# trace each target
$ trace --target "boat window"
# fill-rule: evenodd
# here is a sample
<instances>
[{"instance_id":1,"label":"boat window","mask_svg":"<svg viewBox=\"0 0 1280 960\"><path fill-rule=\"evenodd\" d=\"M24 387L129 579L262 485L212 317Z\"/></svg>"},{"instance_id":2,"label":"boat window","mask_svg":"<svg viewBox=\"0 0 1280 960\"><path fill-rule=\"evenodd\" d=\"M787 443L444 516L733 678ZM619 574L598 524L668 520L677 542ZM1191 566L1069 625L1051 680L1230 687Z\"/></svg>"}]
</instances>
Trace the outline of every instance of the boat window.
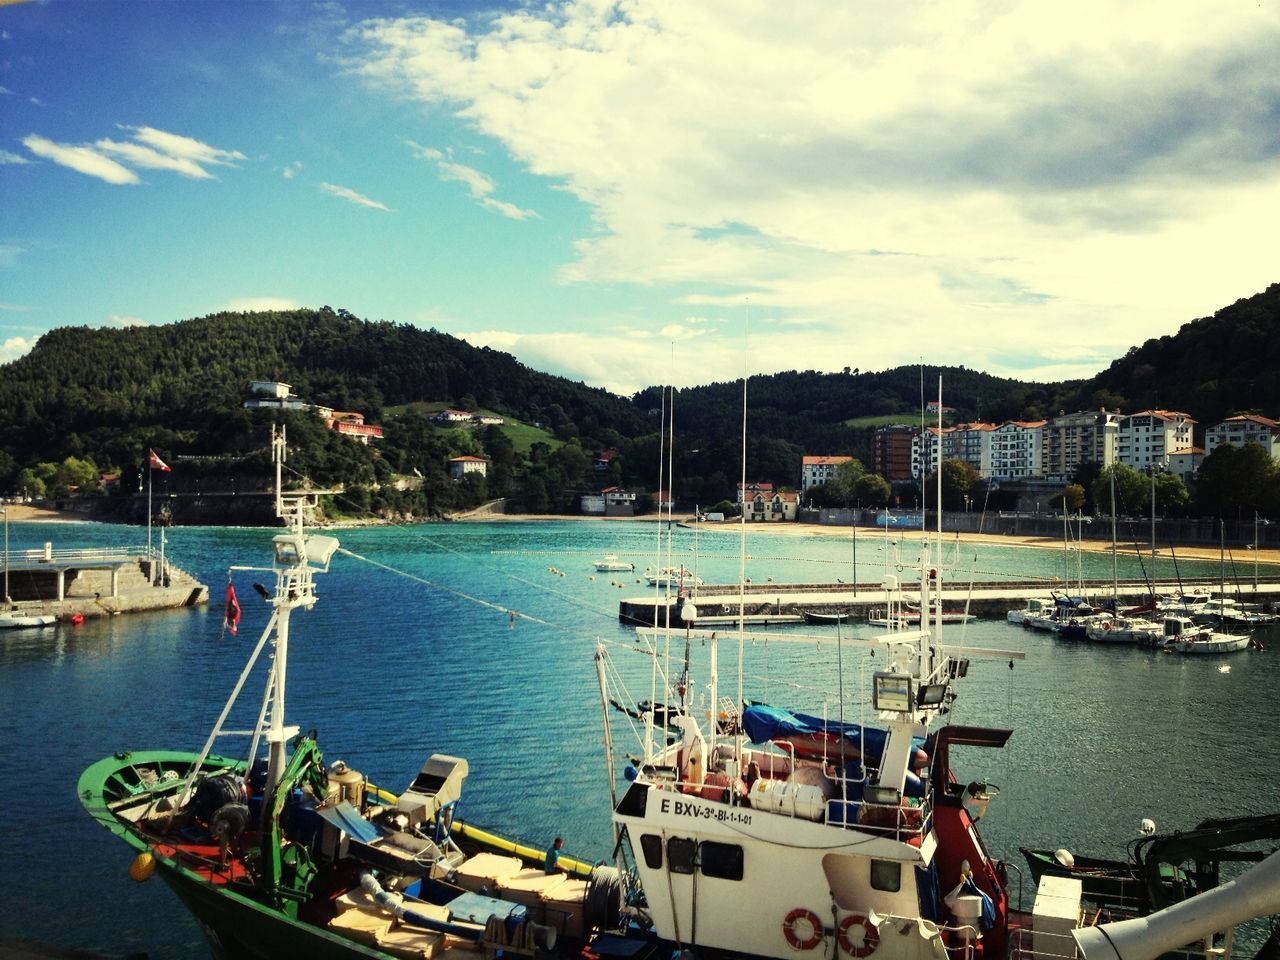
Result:
<instances>
[{"instance_id":1,"label":"boat window","mask_svg":"<svg viewBox=\"0 0 1280 960\"><path fill-rule=\"evenodd\" d=\"M642 834L640 840L646 865L652 869L661 869L663 860L662 853L662 840L658 835L650 834Z\"/></svg>"},{"instance_id":2,"label":"boat window","mask_svg":"<svg viewBox=\"0 0 1280 960\"><path fill-rule=\"evenodd\" d=\"M900 864L895 861L885 861L872 859L870 866L870 881L873 889L890 892L898 892L901 887L901 873Z\"/></svg>"},{"instance_id":3,"label":"boat window","mask_svg":"<svg viewBox=\"0 0 1280 960\"><path fill-rule=\"evenodd\" d=\"M706 876L737 881L743 879L743 848L739 845L722 843L711 841L704 841L700 847L700 862L702 873Z\"/></svg>"},{"instance_id":4,"label":"boat window","mask_svg":"<svg viewBox=\"0 0 1280 960\"><path fill-rule=\"evenodd\" d=\"M668 840L667 853L670 872L677 874L690 874L694 873L696 846L696 842L690 839L680 838L672 838Z\"/></svg>"},{"instance_id":5,"label":"boat window","mask_svg":"<svg viewBox=\"0 0 1280 960\"><path fill-rule=\"evenodd\" d=\"M648 789L647 785L633 781L617 807L617 812L622 815L632 817L643 818L646 812Z\"/></svg>"}]
</instances>

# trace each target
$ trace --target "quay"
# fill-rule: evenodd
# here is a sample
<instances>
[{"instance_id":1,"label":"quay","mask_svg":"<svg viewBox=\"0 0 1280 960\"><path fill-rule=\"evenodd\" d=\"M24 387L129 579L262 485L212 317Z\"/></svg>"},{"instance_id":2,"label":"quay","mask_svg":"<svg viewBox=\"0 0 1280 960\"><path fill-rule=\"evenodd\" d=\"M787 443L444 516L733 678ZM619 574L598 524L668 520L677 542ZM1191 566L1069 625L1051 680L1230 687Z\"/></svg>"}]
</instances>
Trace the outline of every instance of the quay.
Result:
<instances>
[{"instance_id":1,"label":"quay","mask_svg":"<svg viewBox=\"0 0 1280 960\"><path fill-rule=\"evenodd\" d=\"M208 604L209 588L153 551L148 551L145 547L57 550L48 542L43 549L6 552L5 593L0 607L17 616L53 616L63 621L79 614L86 618Z\"/></svg>"},{"instance_id":2,"label":"quay","mask_svg":"<svg viewBox=\"0 0 1280 960\"><path fill-rule=\"evenodd\" d=\"M619 621L632 626L667 626L669 617L672 626L720 626L737 624L740 612L745 623L753 625L783 625L803 622L805 613L830 614L852 614L855 620L865 621L870 614L887 606L887 595L882 583L833 583L789 584L785 583L703 584L690 589L687 601L665 593L620 600ZM942 587L943 612L967 612L979 618L1004 619L1008 611L1033 598L1047 598L1053 593L1088 597L1098 604L1112 597L1112 580L1085 580L1082 585L1031 583L1027 581L982 581ZM1206 595L1220 591L1220 579L1203 577L1151 584L1144 580L1122 580L1117 583L1119 604L1133 606L1148 600L1153 590L1157 596L1198 592ZM1280 577L1269 577L1225 593L1248 603L1257 603L1269 610L1280 603ZM693 602L697 616L690 622L677 613L682 602ZM909 602L919 599L918 584L905 583L902 596Z\"/></svg>"}]
</instances>

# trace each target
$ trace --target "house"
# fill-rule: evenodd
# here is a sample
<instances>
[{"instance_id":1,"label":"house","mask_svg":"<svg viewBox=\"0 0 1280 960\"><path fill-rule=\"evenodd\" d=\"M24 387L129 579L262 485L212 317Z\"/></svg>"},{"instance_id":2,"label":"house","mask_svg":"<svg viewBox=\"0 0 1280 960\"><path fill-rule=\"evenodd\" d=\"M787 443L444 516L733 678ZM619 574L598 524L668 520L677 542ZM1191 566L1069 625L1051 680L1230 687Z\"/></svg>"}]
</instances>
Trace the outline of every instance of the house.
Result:
<instances>
[{"instance_id":1,"label":"house","mask_svg":"<svg viewBox=\"0 0 1280 960\"><path fill-rule=\"evenodd\" d=\"M593 459L592 467L595 472L607 472L613 461L618 455L616 450L608 449L601 453Z\"/></svg>"},{"instance_id":2,"label":"house","mask_svg":"<svg viewBox=\"0 0 1280 960\"><path fill-rule=\"evenodd\" d=\"M465 455L452 458L448 461L448 468L450 476L456 480L461 480L466 474L477 473L482 477L487 476L487 459L480 457Z\"/></svg>"},{"instance_id":3,"label":"house","mask_svg":"<svg viewBox=\"0 0 1280 960\"><path fill-rule=\"evenodd\" d=\"M1169 455L1168 466L1168 472L1181 477L1185 482L1189 482L1193 479L1206 453L1202 448L1191 447L1186 449L1174 451Z\"/></svg>"},{"instance_id":4,"label":"house","mask_svg":"<svg viewBox=\"0 0 1280 960\"><path fill-rule=\"evenodd\" d=\"M481 425L503 425L506 420L502 417L493 415L483 414L476 418Z\"/></svg>"},{"instance_id":5,"label":"house","mask_svg":"<svg viewBox=\"0 0 1280 960\"><path fill-rule=\"evenodd\" d=\"M625 490L620 487L615 486L601 490L605 503L605 515L610 516L635 516L635 509L636 494Z\"/></svg>"},{"instance_id":6,"label":"house","mask_svg":"<svg viewBox=\"0 0 1280 960\"><path fill-rule=\"evenodd\" d=\"M744 489L741 483L737 484L736 489L737 489L736 504L741 508L746 501L758 494L763 494L771 498L774 491L774 485L771 483L763 483L753 482L747 483L745 489L746 495L744 498Z\"/></svg>"},{"instance_id":7,"label":"house","mask_svg":"<svg viewBox=\"0 0 1280 960\"><path fill-rule=\"evenodd\" d=\"M254 397L281 400L288 399L291 395L291 385L286 383L267 381L250 381L249 390Z\"/></svg>"},{"instance_id":8,"label":"house","mask_svg":"<svg viewBox=\"0 0 1280 960\"><path fill-rule=\"evenodd\" d=\"M825 484L834 477L836 469L839 465L854 460L851 456L804 455L802 459L801 491L805 492L813 487Z\"/></svg>"},{"instance_id":9,"label":"house","mask_svg":"<svg viewBox=\"0 0 1280 960\"><path fill-rule=\"evenodd\" d=\"M341 435L347 436L363 444L367 445L371 439L383 439L383 428L379 426L366 424L362 413L353 412L333 411L327 419L328 426Z\"/></svg>"},{"instance_id":10,"label":"house","mask_svg":"<svg viewBox=\"0 0 1280 960\"><path fill-rule=\"evenodd\" d=\"M1207 428L1205 436L1204 456L1210 456L1218 446L1225 444L1240 446L1250 442L1255 442L1262 446L1273 459L1280 459L1280 422L1262 416L1249 414L1230 417Z\"/></svg>"},{"instance_id":11,"label":"house","mask_svg":"<svg viewBox=\"0 0 1280 960\"><path fill-rule=\"evenodd\" d=\"M266 408L313 411L323 419L327 420L333 415L333 408L307 402L291 393L291 385L282 382L262 381L250 381L251 396L242 403L242 407L248 409L259 409Z\"/></svg>"},{"instance_id":12,"label":"house","mask_svg":"<svg viewBox=\"0 0 1280 960\"><path fill-rule=\"evenodd\" d=\"M674 508L674 500L671 494L665 490L659 490L654 492L653 497L655 503L660 510L669 510Z\"/></svg>"},{"instance_id":13,"label":"house","mask_svg":"<svg viewBox=\"0 0 1280 960\"><path fill-rule=\"evenodd\" d=\"M755 522L771 522L794 521L797 517L801 494L794 492L784 492L780 491L767 493L758 490L749 495L744 508L744 515L747 520Z\"/></svg>"},{"instance_id":14,"label":"house","mask_svg":"<svg viewBox=\"0 0 1280 960\"><path fill-rule=\"evenodd\" d=\"M1140 471L1150 468L1161 469L1167 467L1170 454L1176 450L1184 450L1192 446L1192 433L1195 422L1185 412L1165 410L1148 410L1123 417L1120 421L1116 460Z\"/></svg>"},{"instance_id":15,"label":"house","mask_svg":"<svg viewBox=\"0 0 1280 960\"><path fill-rule=\"evenodd\" d=\"M936 414L940 412L945 416L955 413L955 408L941 404L936 400L932 400L927 402L925 409L926 413Z\"/></svg>"},{"instance_id":16,"label":"house","mask_svg":"<svg viewBox=\"0 0 1280 960\"><path fill-rule=\"evenodd\" d=\"M604 515L606 512L606 504L604 496L602 493L583 494L580 499L580 509L581 513L591 515Z\"/></svg>"},{"instance_id":17,"label":"house","mask_svg":"<svg viewBox=\"0 0 1280 960\"><path fill-rule=\"evenodd\" d=\"M433 414L430 419L434 422L444 424L456 424L469 423L474 420L474 415L470 412L452 409L446 409Z\"/></svg>"}]
</instances>

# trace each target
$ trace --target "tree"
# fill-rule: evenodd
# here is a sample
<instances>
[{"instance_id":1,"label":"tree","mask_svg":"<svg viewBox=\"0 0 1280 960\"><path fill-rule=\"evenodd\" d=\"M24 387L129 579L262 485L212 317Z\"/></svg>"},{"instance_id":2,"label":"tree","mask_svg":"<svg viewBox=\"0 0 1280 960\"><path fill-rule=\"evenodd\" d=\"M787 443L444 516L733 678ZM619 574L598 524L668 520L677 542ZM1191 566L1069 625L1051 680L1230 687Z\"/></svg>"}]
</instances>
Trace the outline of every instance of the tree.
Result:
<instances>
[{"instance_id":1,"label":"tree","mask_svg":"<svg viewBox=\"0 0 1280 960\"><path fill-rule=\"evenodd\" d=\"M857 496L857 485L865 471L860 461L854 458L836 465L831 478L825 483L827 497L836 503L847 506L852 504Z\"/></svg>"},{"instance_id":2,"label":"tree","mask_svg":"<svg viewBox=\"0 0 1280 960\"><path fill-rule=\"evenodd\" d=\"M1091 485L1092 502L1097 513L1109 516L1114 512L1111 500L1111 476L1115 476L1115 496L1114 513L1118 516L1130 515L1141 512L1149 502L1149 480L1129 465L1116 463L1102 471Z\"/></svg>"},{"instance_id":3,"label":"tree","mask_svg":"<svg viewBox=\"0 0 1280 960\"><path fill-rule=\"evenodd\" d=\"M1203 460L1198 475L1196 495L1196 505L1201 514L1223 518L1250 515L1256 510L1264 514L1272 511L1280 500L1280 470L1261 445L1251 442L1240 447L1230 444L1221 444Z\"/></svg>"},{"instance_id":4,"label":"tree","mask_svg":"<svg viewBox=\"0 0 1280 960\"><path fill-rule=\"evenodd\" d=\"M879 474L868 473L860 476L855 485L855 499L864 506L884 507L888 504L892 493L892 489L889 483Z\"/></svg>"},{"instance_id":5,"label":"tree","mask_svg":"<svg viewBox=\"0 0 1280 960\"><path fill-rule=\"evenodd\" d=\"M945 510L957 511L965 509L965 496L971 496L980 479L976 470L968 462L957 459L943 461L941 470L942 478L942 503ZM928 477L924 485L925 497L929 505L933 505L938 483L936 471Z\"/></svg>"},{"instance_id":6,"label":"tree","mask_svg":"<svg viewBox=\"0 0 1280 960\"><path fill-rule=\"evenodd\" d=\"M1086 501L1085 490L1081 485L1072 483L1065 486L1061 491L1050 498L1049 503L1067 513L1072 513L1082 510Z\"/></svg>"}]
</instances>

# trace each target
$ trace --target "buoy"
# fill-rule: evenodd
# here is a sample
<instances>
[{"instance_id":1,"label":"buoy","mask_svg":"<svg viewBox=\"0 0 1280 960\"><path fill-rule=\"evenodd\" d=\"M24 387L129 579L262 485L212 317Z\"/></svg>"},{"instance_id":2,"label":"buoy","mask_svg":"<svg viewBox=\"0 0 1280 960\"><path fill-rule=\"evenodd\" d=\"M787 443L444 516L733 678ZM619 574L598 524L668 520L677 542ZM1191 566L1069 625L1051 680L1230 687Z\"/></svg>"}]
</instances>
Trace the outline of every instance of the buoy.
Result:
<instances>
[{"instance_id":1,"label":"buoy","mask_svg":"<svg viewBox=\"0 0 1280 960\"><path fill-rule=\"evenodd\" d=\"M85 618L82 612L74 612L69 619L71 624L77 626L82 624Z\"/></svg>"},{"instance_id":2,"label":"buoy","mask_svg":"<svg viewBox=\"0 0 1280 960\"><path fill-rule=\"evenodd\" d=\"M131 879L140 883L146 881L154 873L156 866L155 859L151 852L145 851L138 854L131 863L128 872Z\"/></svg>"}]
</instances>

